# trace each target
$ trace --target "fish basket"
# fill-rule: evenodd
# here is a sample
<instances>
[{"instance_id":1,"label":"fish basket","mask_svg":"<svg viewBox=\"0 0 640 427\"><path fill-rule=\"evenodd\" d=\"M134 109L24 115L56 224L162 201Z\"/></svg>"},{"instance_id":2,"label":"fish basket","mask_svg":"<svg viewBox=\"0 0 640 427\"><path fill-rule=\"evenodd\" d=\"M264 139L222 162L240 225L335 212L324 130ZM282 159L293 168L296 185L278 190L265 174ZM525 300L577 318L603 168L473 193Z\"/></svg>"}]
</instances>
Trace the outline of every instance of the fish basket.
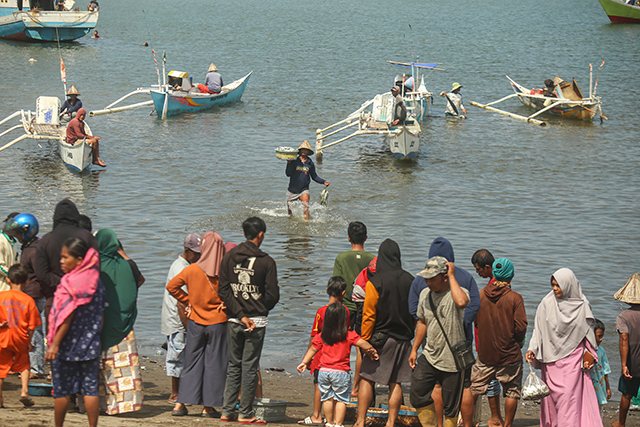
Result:
<instances>
[{"instance_id":1,"label":"fish basket","mask_svg":"<svg viewBox=\"0 0 640 427\"><path fill-rule=\"evenodd\" d=\"M285 420L286 409L289 402L287 401L264 398L255 398L253 405L255 409L255 415L260 418L268 422L281 422Z\"/></svg>"},{"instance_id":2,"label":"fish basket","mask_svg":"<svg viewBox=\"0 0 640 427\"><path fill-rule=\"evenodd\" d=\"M277 159L278 158L279 159L288 161L292 160L296 160L296 159L298 155L298 150L292 147L280 146L275 149Z\"/></svg>"},{"instance_id":3,"label":"fish basket","mask_svg":"<svg viewBox=\"0 0 640 427\"><path fill-rule=\"evenodd\" d=\"M349 402L351 403L346 404L346 411L344 421L347 423L355 423L357 416L357 400L355 402L353 401Z\"/></svg>"},{"instance_id":4,"label":"fish basket","mask_svg":"<svg viewBox=\"0 0 640 427\"><path fill-rule=\"evenodd\" d=\"M53 385L45 383L29 383L28 387L28 391L29 395L34 396L52 396Z\"/></svg>"},{"instance_id":5,"label":"fish basket","mask_svg":"<svg viewBox=\"0 0 640 427\"><path fill-rule=\"evenodd\" d=\"M388 417L388 409L382 408L369 408L366 415L365 422L365 427L383 427L386 425Z\"/></svg>"},{"instance_id":6,"label":"fish basket","mask_svg":"<svg viewBox=\"0 0 640 427\"><path fill-rule=\"evenodd\" d=\"M396 427L404 426L407 427L421 427L421 423L420 423L416 409L410 406L402 405L399 411L398 416L395 423ZM384 409L388 409L388 404L380 404L380 407Z\"/></svg>"}]
</instances>

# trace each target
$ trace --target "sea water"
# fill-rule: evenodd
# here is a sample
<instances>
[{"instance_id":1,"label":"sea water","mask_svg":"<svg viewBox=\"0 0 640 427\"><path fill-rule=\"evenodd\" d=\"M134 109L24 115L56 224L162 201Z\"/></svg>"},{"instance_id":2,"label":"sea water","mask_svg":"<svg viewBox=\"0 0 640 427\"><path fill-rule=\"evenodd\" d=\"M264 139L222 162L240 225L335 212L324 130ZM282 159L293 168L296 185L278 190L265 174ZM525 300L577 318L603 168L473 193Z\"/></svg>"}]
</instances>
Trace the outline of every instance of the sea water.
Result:
<instances>
[{"instance_id":1,"label":"sea water","mask_svg":"<svg viewBox=\"0 0 640 427\"><path fill-rule=\"evenodd\" d=\"M94 228L112 227L146 278L138 299L139 313L135 328L142 351L152 355L164 340L158 328L167 269L180 252L185 233L215 231L236 244L243 240L241 222L250 215L262 216L268 228L262 248L276 260L282 299L270 315L262 366L296 365L305 350L315 310L328 301L324 290L337 254L350 248L346 233L348 222L361 219L369 228L366 249L374 253L386 237L399 242L404 268L414 274L424 267L432 239L443 235L454 245L457 266L474 272L469 260L476 249L487 248L497 257L509 257L515 265L514 290L523 294L529 319L529 338L537 305L550 290L550 275L565 266L574 270L595 313L607 326L604 344L616 376L619 369L615 317L625 307L612 296L640 266L638 143L639 25L611 25L597 1L542 0L538 2L489 1L460 3L429 1L424 2L248 0L244 2L194 0L182 3L112 0L101 8L98 29L102 37L59 45L0 41L0 119L20 109L34 109L38 95L64 95L59 70L61 56L66 66L68 84L76 84L86 110L99 110L135 88L157 83L152 47L161 67L163 51L167 54L166 70L187 71L200 83L211 61L217 65L226 84L254 70L242 101L228 107L161 120L150 114L151 107L86 120L101 139L101 157L109 166L80 176L65 169L53 146L28 140L0 153L2 217L12 211L31 212L40 219L42 234L51 229L53 210L58 201L68 196L93 220ZM445 100L437 95L422 128L420 156L413 162L394 161L380 136L360 137L327 149L317 174L331 182L328 206L319 206L321 186L311 183L311 221L304 222L300 205L289 219L285 205L285 162L276 159L274 149L282 145L296 147L306 138L314 147L315 130L340 120L376 94L388 91L395 76L404 70L386 64L387 60L410 61L414 55L424 62L439 62L444 70L431 72L425 85L436 94L459 81L468 112L466 121L444 119ZM471 107L468 100L487 103L512 93L505 74L528 87L539 87L556 74L568 81L575 77L583 92L588 94L590 62L608 121L588 123L550 119L544 128ZM512 99L501 108L520 114L531 112Z\"/></svg>"}]
</instances>

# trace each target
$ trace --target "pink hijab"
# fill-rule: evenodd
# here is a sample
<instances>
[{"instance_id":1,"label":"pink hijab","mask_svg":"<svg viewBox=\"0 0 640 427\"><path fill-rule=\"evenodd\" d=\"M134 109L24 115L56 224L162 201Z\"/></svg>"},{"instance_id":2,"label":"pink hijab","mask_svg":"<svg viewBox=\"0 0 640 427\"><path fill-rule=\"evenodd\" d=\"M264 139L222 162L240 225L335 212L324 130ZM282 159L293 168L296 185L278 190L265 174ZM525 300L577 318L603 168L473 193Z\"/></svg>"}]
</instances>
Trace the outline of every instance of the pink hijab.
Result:
<instances>
[{"instance_id":1,"label":"pink hijab","mask_svg":"<svg viewBox=\"0 0 640 427\"><path fill-rule=\"evenodd\" d=\"M61 324L80 306L85 305L91 302L96 291L100 274L100 264L98 252L91 247L87 252L81 264L73 270L62 277L60 283L56 289L54 295L53 304L49 316L49 330L46 337L48 342L52 343L56 333Z\"/></svg>"},{"instance_id":2,"label":"pink hijab","mask_svg":"<svg viewBox=\"0 0 640 427\"><path fill-rule=\"evenodd\" d=\"M200 242L201 256L197 263L198 266L210 277L215 277L219 275L220 265L225 252L225 250L222 237L216 232L207 232L202 237Z\"/></svg>"}]
</instances>

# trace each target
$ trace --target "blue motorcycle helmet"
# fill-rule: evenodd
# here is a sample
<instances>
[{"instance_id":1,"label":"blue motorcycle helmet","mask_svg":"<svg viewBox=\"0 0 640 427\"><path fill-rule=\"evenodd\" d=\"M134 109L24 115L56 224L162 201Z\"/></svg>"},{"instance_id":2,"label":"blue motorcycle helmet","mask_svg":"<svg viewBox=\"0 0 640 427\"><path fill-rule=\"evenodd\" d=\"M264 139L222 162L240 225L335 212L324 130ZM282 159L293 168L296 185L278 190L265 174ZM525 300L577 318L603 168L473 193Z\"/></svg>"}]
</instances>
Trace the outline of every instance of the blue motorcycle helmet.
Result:
<instances>
[{"instance_id":1,"label":"blue motorcycle helmet","mask_svg":"<svg viewBox=\"0 0 640 427\"><path fill-rule=\"evenodd\" d=\"M8 220L5 225L3 231L5 234L20 238L22 242L28 242L36 236L39 230L39 224L34 215L27 213L17 214L14 218Z\"/></svg>"}]
</instances>

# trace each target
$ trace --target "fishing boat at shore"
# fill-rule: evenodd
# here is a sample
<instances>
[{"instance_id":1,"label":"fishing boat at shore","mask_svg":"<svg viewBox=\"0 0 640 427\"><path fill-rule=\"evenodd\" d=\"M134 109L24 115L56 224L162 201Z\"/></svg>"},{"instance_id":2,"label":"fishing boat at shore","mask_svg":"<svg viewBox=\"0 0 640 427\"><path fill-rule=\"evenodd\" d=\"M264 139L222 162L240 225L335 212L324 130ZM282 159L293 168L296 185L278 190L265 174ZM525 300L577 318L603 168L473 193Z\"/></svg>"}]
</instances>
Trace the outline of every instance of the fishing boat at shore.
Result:
<instances>
[{"instance_id":1,"label":"fishing boat at shore","mask_svg":"<svg viewBox=\"0 0 640 427\"><path fill-rule=\"evenodd\" d=\"M66 124L62 124L59 119L60 102L59 98L50 96L40 96L36 102L36 111L20 110L0 121L0 126L17 117L21 124L15 125L0 133L0 137L8 134L13 131L22 129L24 134L0 147L0 152L12 146L25 139L34 139L39 145L39 141L57 141L58 143L60 157L67 167L75 171L82 172L90 168L92 164L92 147L84 142L72 145L66 142ZM84 122L85 131L88 135L92 135L91 130L86 122Z\"/></svg>"},{"instance_id":2,"label":"fishing boat at shore","mask_svg":"<svg viewBox=\"0 0 640 427\"><path fill-rule=\"evenodd\" d=\"M553 89L551 94L546 95L542 89L529 89L517 83L506 75L515 93L502 98L496 101L486 104L470 101L470 104L487 110L532 123L544 126L545 122L536 118L543 113L547 113L565 118L592 122L597 114L603 119L608 119L602 113L600 97L596 96L597 80L594 87L592 83L592 69L590 65L590 76L589 97L584 97L574 78L570 84L557 76L553 78ZM497 109L491 106L516 97L525 105L537 111L528 117Z\"/></svg>"},{"instance_id":3,"label":"fishing boat at shore","mask_svg":"<svg viewBox=\"0 0 640 427\"><path fill-rule=\"evenodd\" d=\"M378 94L372 99L362 104L361 107L342 120L322 129L316 129L316 157L321 161L325 149L360 135L382 135L389 144L389 148L393 156L399 159L410 159L415 158L419 149L421 128L416 116L408 111L406 119L403 124L392 125L394 118L395 96L388 92L383 94ZM333 141L326 140L351 128L357 129L350 134Z\"/></svg>"},{"instance_id":4,"label":"fishing boat at shore","mask_svg":"<svg viewBox=\"0 0 640 427\"><path fill-rule=\"evenodd\" d=\"M420 122L428 115L429 107L433 102L433 93L428 90L424 82L424 76L420 74L420 70L437 70L444 71L444 69L438 67L438 63L419 63L417 57L415 62L410 62L386 61L390 64L411 69L411 73L399 75L394 78L394 84L400 87L403 100L407 108L407 112L411 114ZM415 85L419 81L421 82L416 90Z\"/></svg>"},{"instance_id":5,"label":"fishing boat at shore","mask_svg":"<svg viewBox=\"0 0 640 427\"><path fill-rule=\"evenodd\" d=\"M73 10L74 0L66 0L64 10L55 10L55 0L5 0L0 2L0 38L13 40L39 42L71 41L84 36L97 25L99 11L87 11Z\"/></svg>"},{"instance_id":6,"label":"fishing boat at shore","mask_svg":"<svg viewBox=\"0 0 640 427\"><path fill-rule=\"evenodd\" d=\"M605 12L612 23L640 23L640 4L630 4L623 0L599 0Z\"/></svg>"},{"instance_id":7,"label":"fishing boat at shore","mask_svg":"<svg viewBox=\"0 0 640 427\"><path fill-rule=\"evenodd\" d=\"M90 117L124 111L149 105L154 105L157 116L164 119L169 116L189 112L199 112L210 108L223 106L240 100L246 88L252 72L237 80L222 87L220 93L202 93L199 89L197 84L193 84L192 79L188 73L180 71L170 71L167 76L164 71L164 61L163 64L163 83L160 83L160 77L158 77L158 84L147 87L139 88L127 94L100 110L89 111ZM152 100L124 106L117 106L126 99L138 95L150 95Z\"/></svg>"}]
</instances>

